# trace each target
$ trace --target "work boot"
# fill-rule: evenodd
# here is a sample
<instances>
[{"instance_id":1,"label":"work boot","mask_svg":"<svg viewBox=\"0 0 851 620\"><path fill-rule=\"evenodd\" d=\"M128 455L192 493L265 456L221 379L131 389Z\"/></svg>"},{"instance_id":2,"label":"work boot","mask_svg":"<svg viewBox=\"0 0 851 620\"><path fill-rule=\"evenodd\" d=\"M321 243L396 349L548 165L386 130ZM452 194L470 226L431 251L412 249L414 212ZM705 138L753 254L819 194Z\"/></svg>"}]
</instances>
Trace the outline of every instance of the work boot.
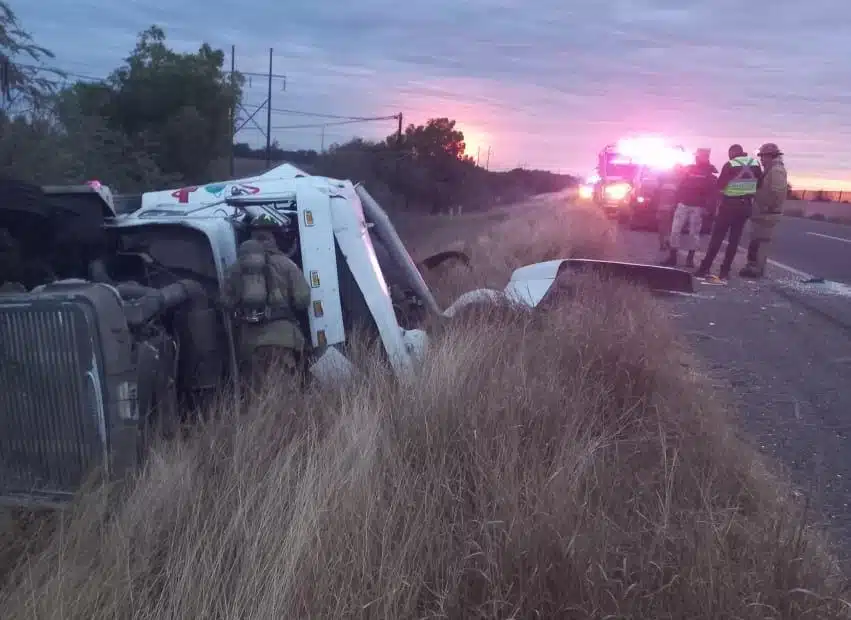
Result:
<instances>
[{"instance_id":1,"label":"work boot","mask_svg":"<svg viewBox=\"0 0 851 620\"><path fill-rule=\"evenodd\" d=\"M695 252L694 250L687 252L686 262L685 266L688 268L694 268L695 266L694 260Z\"/></svg>"},{"instance_id":2,"label":"work boot","mask_svg":"<svg viewBox=\"0 0 851 620\"><path fill-rule=\"evenodd\" d=\"M710 274L709 266L702 263L694 273L693 272L693 276L697 278L707 278Z\"/></svg>"},{"instance_id":3,"label":"work boot","mask_svg":"<svg viewBox=\"0 0 851 620\"><path fill-rule=\"evenodd\" d=\"M739 273L740 277L748 279L759 279L763 277L763 272L753 265L746 265Z\"/></svg>"},{"instance_id":4,"label":"work boot","mask_svg":"<svg viewBox=\"0 0 851 620\"><path fill-rule=\"evenodd\" d=\"M727 282L729 281L730 274L730 270L728 269L724 269L723 266L719 273L719 277L722 281Z\"/></svg>"},{"instance_id":5,"label":"work boot","mask_svg":"<svg viewBox=\"0 0 851 620\"><path fill-rule=\"evenodd\" d=\"M752 266L758 262L758 257L760 242L756 240L750 240L747 250L747 265Z\"/></svg>"},{"instance_id":6,"label":"work boot","mask_svg":"<svg viewBox=\"0 0 851 620\"><path fill-rule=\"evenodd\" d=\"M667 258L660 263L661 266L675 267L677 264L678 257L676 249L671 249Z\"/></svg>"}]
</instances>

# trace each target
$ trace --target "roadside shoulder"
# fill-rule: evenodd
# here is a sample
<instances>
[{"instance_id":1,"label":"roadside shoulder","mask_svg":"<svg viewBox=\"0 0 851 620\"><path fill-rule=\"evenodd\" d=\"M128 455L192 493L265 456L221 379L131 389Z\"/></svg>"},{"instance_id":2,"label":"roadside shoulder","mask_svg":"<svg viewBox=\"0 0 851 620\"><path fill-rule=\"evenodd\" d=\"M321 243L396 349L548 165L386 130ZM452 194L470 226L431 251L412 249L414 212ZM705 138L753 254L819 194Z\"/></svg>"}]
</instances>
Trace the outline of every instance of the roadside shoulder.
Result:
<instances>
[{"instance_id":1,"label":"roadside shoulder","mask_svg":"<svg viewBox=\"0 0 851 620\"><path fill-rule=\"evenodd\" d=\"M698 282L695 295L671 298L667 308L709 373L739 407L741 429L762 452L774 456L790 473L795 482L809 497L842 540L846 557L851 558L851 446L848 440L851 429L851 292L836 283L809 281L806 274L785 270L775 264L769 266L769 277L756 282L735 277L744 261L743 252L739 252L730 283L719 285ZM629 232L621 236L623 259L655 263L653 237Z\"/></svg>"},{"instance_id":2,"label":"roadside shoulder","mask_svg":"<svg viewBox=\"0 0 851 620\"><path fill-rule=\"evenodd\" d=\"M674 301L671 309L674 320L680 325L686 338L705 361L711 374L729 387L731 396L740 406L742 427L761 451L777 458L789 469L796 484L812 496L813 501L844 540L851 540L851 445L847 442L851 429L851 332L848 328L848 307L842 308L826 295L820 300L810 292L798 291L792 281L774 280L751 282L734 279L728 286L700 285L695 296Z\"/></svg>"}]
</instances>

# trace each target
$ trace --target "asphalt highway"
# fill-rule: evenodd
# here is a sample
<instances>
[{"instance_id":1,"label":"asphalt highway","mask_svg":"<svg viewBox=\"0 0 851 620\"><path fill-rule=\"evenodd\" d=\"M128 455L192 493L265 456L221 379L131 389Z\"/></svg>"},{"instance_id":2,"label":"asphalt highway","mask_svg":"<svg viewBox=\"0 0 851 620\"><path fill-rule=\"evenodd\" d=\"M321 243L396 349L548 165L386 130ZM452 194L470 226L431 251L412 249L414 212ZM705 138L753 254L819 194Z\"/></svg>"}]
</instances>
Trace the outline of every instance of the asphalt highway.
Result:
<instances>
[{"instance_id":1,"label":"asphalt highway","mask_svg":"<svg viewBox=\"0 0 851 620\"><path fill-rule=\"evenodd\" d=\"M775 237L768 256L781 266L788 267L816 277L851 285L851 226L815 221L802 218L784 217L776 230ZM747 231L741 245L746 245Z\"/></svg>"}]
</instances>

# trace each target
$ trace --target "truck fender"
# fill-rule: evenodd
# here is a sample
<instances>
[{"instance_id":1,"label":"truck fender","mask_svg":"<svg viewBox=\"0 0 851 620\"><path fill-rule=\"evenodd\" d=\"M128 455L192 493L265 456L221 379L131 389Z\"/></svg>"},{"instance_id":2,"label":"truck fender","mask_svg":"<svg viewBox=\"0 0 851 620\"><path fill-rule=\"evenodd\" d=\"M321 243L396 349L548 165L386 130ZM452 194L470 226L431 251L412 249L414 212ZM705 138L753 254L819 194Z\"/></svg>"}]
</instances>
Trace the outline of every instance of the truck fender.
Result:
<instances>
[{"instance_id":1,"label":"truck fender","mask_svg":"<svg viewBox=\"0 0 851 620\"><path fill-rule=\"evenodd\" d=\"M655 265L618 261L572 258L570 259L557 259L521 267L513 272L505 291L508 296L531 307L536 307L545 297L558 277L567 270L574 272L593 272L605 279L613 277L646 287L655 292L695 293L694 278L690 272L680 269Z\"/></svg>"},{"instance_id":2,"label":"truck fender","mask_svg":"<svg viewBox=\"0 0 851 620\"><path fill-rule=\"evenodd\" d=\"M509 301L531 308L536 308L546 296L559 276L567 270L575 272L592 271L604 278L614 277L645 286L653 291L691 294L695 292L694 279L690 272L681 269L637 263L588 259L556 259L524 266L515 270L503 291L488 289L478 289L464 294L442 313L445 317L450 318L456 315L462 308L475 303Z\"/></svg>"}]
</instances>

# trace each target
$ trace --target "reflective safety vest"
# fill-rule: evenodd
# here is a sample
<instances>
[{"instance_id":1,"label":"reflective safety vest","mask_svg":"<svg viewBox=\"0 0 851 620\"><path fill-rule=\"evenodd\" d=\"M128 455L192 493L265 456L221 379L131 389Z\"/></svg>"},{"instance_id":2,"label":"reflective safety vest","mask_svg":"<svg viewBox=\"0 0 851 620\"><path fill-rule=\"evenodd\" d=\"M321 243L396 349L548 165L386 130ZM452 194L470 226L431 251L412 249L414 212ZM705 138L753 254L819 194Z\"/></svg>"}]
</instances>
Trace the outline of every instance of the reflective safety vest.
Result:
<instances>
[{"instance_id":1,"label":"reflective safety vest","mask_svg":"<svg viewBox=\"0 0 851 620\"><path fill-rule=\"evenodd\" d=\"M734 168L738 168L738 172L722 191L723 196L735 197L750 196L756 193L758 180L751 167L759 165L755 159L745 155L731 159L728 163Z\"/></svg>"}]
</instances>

